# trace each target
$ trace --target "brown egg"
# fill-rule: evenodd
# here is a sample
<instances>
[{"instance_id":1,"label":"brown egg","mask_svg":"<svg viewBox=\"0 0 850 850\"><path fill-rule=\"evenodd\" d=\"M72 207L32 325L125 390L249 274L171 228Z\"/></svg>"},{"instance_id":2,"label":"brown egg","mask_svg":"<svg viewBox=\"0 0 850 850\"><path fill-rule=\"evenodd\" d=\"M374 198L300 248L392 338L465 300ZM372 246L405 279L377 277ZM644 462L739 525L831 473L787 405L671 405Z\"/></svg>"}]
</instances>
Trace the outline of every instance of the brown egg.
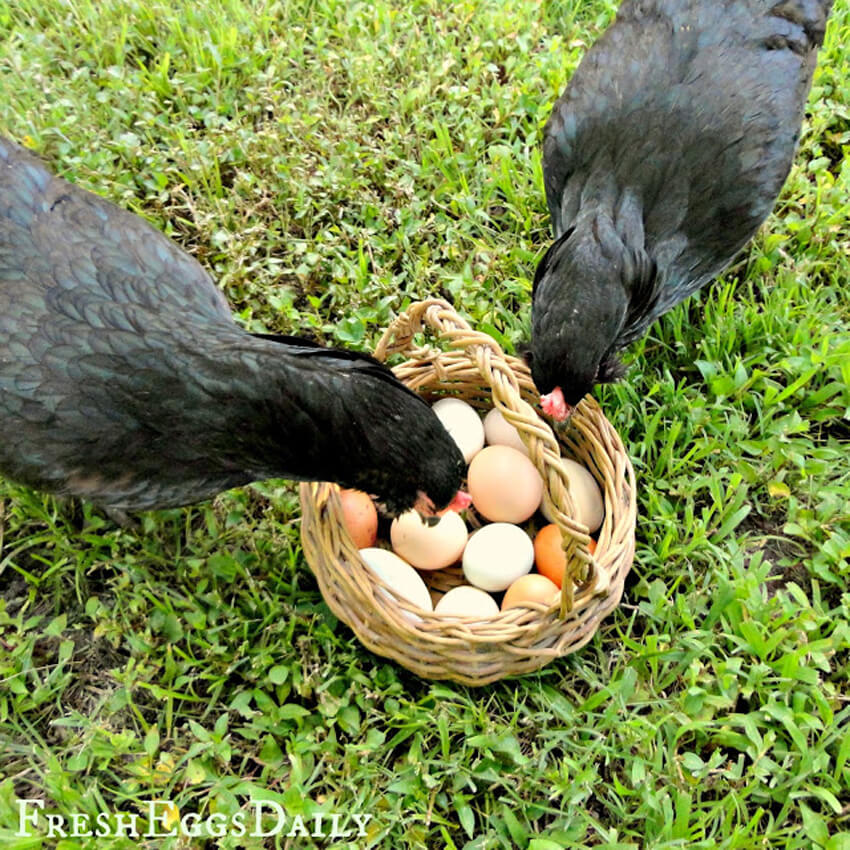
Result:
<instances>
[{"instance_id":1,"label":"brown egg","mask_svg":"<svg viewBox=\"0 0 850 850\"><path fill-rule=\"evenodd\" d=\"M552 581L559 589L562 585L563 575L566 566L566 557L563 549L562 534L557 525L549 524L540 529L534 540L535 564L539 573ZM591 539L588 549L591 555L596 551L596 541Z\"/></svg>"},{"instance_id":2,"label":"brown egg","mask_svg":"<svg viewBox=\"0 0 850 850\"><path fill-rule=\"evenodd\" d=\"M543 481L532 461L516 449L502 445L484 447L473 459L468 469L468 490L477 511L486 518L494 522L520 523L529 518L539 507L543 492Z\"/></svg>"},{"instance_id":3,"label":"brown egg","mask_svg":"<svg viewBox=\"0 0 850 850\"><path fill-rule=\"evenodd\" d=\"M523 576L515 580L505 592L501 607L502 611L515 607L519 607L528 602L540 603L548 606L555 604L560 594L559 588L550 580L544 576L535 573Z\"/></svg>"},{"instance_id":4,"label":"brown egg","mask_svg":"<svg viewBox=\"0 0 850 850\"><path fill-rule=\"evenodd\" d=\"M356 547L360 549L374 546L377 538L378 517L376 508L369 495L361 491L349 489L342 489L339 494L342 505L344 523Z\"/></svg>"}]
</instances>

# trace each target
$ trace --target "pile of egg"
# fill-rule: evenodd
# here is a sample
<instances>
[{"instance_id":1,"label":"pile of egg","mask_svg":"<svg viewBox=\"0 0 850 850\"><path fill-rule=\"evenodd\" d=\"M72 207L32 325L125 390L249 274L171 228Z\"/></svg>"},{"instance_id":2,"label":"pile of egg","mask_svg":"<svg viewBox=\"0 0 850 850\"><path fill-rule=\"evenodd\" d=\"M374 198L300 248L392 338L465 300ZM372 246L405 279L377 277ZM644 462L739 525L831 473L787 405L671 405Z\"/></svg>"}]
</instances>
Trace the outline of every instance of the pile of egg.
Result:
<instances>
[{"instance_id":1,"label":"pile of egg","mask_svg":"<svg viewBox=\"0 0 850 850\"><path fill-rule=\"evenodd\" d=\"M365 563L398 595L424 610L454 618L479 617L486 619L510 608L533 602L549 606L558 602L565 563L561 533L543 503L544 483L516 429L494 407L482 420L475 408L458 398L442 398L432 406L468 462L467 487L476 516L485 523L470 533L462 516L454 511L444 512L434 524L425 523L414 509L393 520L389 534L392 551L377 546L378 515L370 497L358 491L342 490L341 497L345 524ZM598 484L586 467L562 457L578 519L593 533L600 528L604 517L604 503ZM460 564L467 584L451 588L435 604L420 572L428 573ZM548 522L532 538L522 524L531 520L539 510ZM411 612L404 612L410 620L419 620ZM493 594L501 594L501 607Z\"/></svg>"}]
</instances>

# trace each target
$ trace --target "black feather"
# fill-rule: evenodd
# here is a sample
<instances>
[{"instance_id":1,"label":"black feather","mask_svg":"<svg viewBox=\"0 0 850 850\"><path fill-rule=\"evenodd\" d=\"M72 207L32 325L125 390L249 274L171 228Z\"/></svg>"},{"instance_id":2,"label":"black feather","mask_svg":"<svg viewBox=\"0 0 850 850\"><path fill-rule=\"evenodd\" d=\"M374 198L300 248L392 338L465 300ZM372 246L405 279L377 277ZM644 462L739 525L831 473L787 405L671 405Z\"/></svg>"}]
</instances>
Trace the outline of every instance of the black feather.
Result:
<instances>
[{"instance_id":1,"label":"black feather","mask_svg":"<svg viewBox=\"0 0 850 850\"><path fill-rule=\"evenodd\" d=\"M550 264L560 246L569 239L576 228L570 227L548 248L538 263L533 281L532 298L534 297L539 283L544 277L549 270Z\"/></svg>"},{"instance_id":2,"label":"black feather","mask_svg":"<svg viewBox=\"0 0 850 850\"><path fill-rule=\"evenodd\" d=\"M287 354L296 357L316 357L348 363L350 367L361 373L367 373L376 379L387 383L397 390L403 390L420 403L425 404L421 397L398 380L387 366L368 353L342 349L329 348L313 340L291 335L253 333L253 337L270 341L287 346Z\"/></svg>"},{"instance_id":3,"label":"black feather","mask_svg":"<svg viewBox=\"0 0 850 850\"><path fill-rule=\"evenodd\" d=\"M625 375L627 371L627 367L614 355L609 355L600 365L599 370L596 376L596 383L602 384L615 382L621 380Z\"/></svg>"},{"instance_id":4,"label":"black feather","mask_svg":"<svg viewBox=\"0 0 850 850\"><path fill-rule=\"evenodd\" d=\"M460 483L465 464L457 446L423 400L370 355L321 347L306 339L270 334L249 334L236 325L222 295L198 263L138 217L55 177L29 152L0 137L0 474L40 489L83 497L112 509L135 510L188 504L253 480L276 477L333 481L379 495L392 512L409 509L422 491L438 508L450 502Z\"/></svg>"},{"instance_id":5,"label":"black feather","mask_svg":"<svg viewBox=\"0 0 850 850\"><path fill-rule=\"evenodd\" d=\"M543 148L544 181L555 241L544 255L535 274L532 317L533 377L542 393L561 386L568 401L621 373L612 354L642 335L654 320L714 278L753 235L770 212L789 172L800 130L803 113L832 0L787 0L773 4L759 0L623 0L615 21L584 57L545 125Z\"/></svg>"}]
</instances>

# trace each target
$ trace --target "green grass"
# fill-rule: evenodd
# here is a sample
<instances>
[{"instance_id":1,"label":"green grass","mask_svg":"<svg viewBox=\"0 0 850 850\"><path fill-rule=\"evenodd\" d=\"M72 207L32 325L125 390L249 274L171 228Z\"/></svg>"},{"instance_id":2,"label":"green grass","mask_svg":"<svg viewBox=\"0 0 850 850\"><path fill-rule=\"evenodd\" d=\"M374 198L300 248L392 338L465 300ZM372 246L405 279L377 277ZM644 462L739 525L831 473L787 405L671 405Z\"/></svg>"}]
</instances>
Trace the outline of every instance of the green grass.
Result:
<instances>
[{"instance_id":1,"label":"green grass","mask_svg":"<svg viewBox=\"0 0 850 850\"><path fill-rule=\"evenodd\" d=\"M639 478L638 550L622 604L585 649L533 675L478 690L425 682L364 650L325 607L299 547L297 498L285 481L254 485L195 508L145 515L140 533L116 530L88 508L76 509L9 483L0 483L0 836L5 847L56 847L55 839L17 839L16 797L44 797L55 812L135 811L146 798L173 799L184 811L233 813L251 797L279 801L291 815L339 811L372 814L364 846L395 848L850 848L850 300L848 3L838 0L818 70L798 160L774 214L739 262L718 283L664 317L631 352L628 379L599 393L605 410L625 440ZM614 12L613 0L347 3L340 0L217 0L198 4L107 0L14 0L0 8L0 130L36 148L62 175L150 219L211 268L243 324L367 349L408 300L441 292L509 348L528 335L532 270L549 237L540 163L541 126L571 71ZM63 847L172 846L167 842L68 838ZM231 839L205 846L261 846Z\"/></svg>"}]
</instances>

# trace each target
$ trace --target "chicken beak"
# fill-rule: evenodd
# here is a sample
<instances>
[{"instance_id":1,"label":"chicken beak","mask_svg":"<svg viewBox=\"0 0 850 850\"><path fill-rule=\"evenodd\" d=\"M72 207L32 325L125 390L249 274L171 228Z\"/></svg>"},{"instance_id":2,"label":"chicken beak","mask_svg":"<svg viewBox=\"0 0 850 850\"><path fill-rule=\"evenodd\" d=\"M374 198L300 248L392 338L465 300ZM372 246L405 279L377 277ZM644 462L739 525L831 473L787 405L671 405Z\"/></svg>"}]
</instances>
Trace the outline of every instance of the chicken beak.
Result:
<instances>
[{"instance_id":1,"label":"chicken beak","mask_svg":"<svg viewBox=\"0 0 850 850\"><path fill-rule=\"evenodd\" d=\"M565 401L561 387L556 387L551 393L540 396L540 405L544 414L551 417L557 422L563 422L573 413L573 407Z\"/></svg>"},{"instance_id":2,"label":"chicken beak","mask_svg":"<svg viewBox=\"0 0 850 850\"><path fill-rule=\"evenodd\" d=\"M463 490L459 490L454 498L446 508L437 514L441 516L447 512L450 511L460 512L469 508L472 503L472 499L470 495Z\"/></svg>"},{"instance_id":3,"label":"chicken beak","mask_svg":"<svg viewBox=\"0 0 850 850\"><path fill-rule=\"evenodd\" d=\"M439 523L441 517L449 511L461 512L470 506L472 502L470 495L464 491L459 490L447 507L439 511L436 511L433 503L429 497L421 491L419 491L414 507L417 512L424 523L430 527Z\"/></svg>"}]
</instances>

